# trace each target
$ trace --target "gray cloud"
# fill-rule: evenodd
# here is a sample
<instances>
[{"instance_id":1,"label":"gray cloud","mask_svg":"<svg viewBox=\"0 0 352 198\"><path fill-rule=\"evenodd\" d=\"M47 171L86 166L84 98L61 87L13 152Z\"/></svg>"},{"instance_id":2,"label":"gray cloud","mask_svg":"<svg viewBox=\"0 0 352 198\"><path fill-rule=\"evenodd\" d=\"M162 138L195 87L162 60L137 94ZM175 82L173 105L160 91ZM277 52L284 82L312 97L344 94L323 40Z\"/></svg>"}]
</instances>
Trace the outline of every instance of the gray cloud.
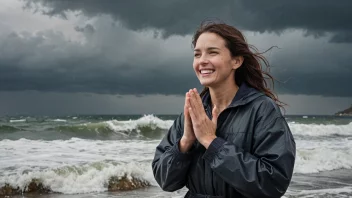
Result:
<instances>
[{"instance_id":1,"label":"gray cloud","mask_svg":"<svg viewBox=\"0 0 352 198\"><path fill-rule=\"evenodd\" d=\"M90 24L85 25L87 26L82 27L76 26L75 29L76 31L81 32L85 32L91 34L95 32L95 28Z\"/></svg>"},{"instance_id":2,"label":"gray cloud","mask_svg":"<svg viewBox=\"0 0 352 198\"><path fill-rule=\"evenodd\" d=\"M246 30L262 32L266 31L279 33L286 29L302 29L308 32L315 32L315 35L322 35L327 32L333 33L335 36L330 40L333 42L351 42L352 23L349 22L352 17L352 2L348 0L341 0L337 2L316 0L306 1L301 0L295 1L286 1L276 0L268 2L264 1L227 0L219 2L210 0L200 1L165 1L161 0L145 1L132 0L128 1L102 0L101 1L89 0L61 1L51 0L26 0L28 8L35 7L40 10L39 4L46 7L44 13L50 15L56 15L65 16L65 11L80 11L89 16L95 16L101 14L109 14L129 28L133 30L150 29L157 29L162 30L165 37L176 34L183 35L191 34L201 21L208 19L219 19L237 26L242 29Z\"/></svg>"},{"instance_id":3,"label":"gray cloud","mask_svg":"<svg viewBox=\"0 0 352 198\"><path fill-rule=\"evenodd\" d=\"M62 13L67 10L82 10L86 15L93 16L93 20L86 20L71 27L80 34L82 40L71 40L65 36L65 32L49 30L30 32L3 31L0 35L0 91L11 91L34 90L46 92L81 92L105 94L132 94L139 96L154 94L170 94L183 95L186 90L199 85L192 68L191 36L187 35L197 26L202 17L220 16L221 17L235 16L240 20L232 21L240 24L250 30L261 31L283 31L280 36L273 34L265 33L254 35L247 31L247 38L257 47L266 49L272 45L278 45L281 49L273 51L267 54L273 67L272 71L275 78L288 83L277 85L280 94L308 94L327 96L352 96L352 92L350 88L352 72L350 65L351 45L342 42L349 37L339 33L349 31L349 23L344 28L338 28L340 21L335 24L312 22L307 23L302 19L291 19L282 24L274 20L268 25L270 16L261 16L267 13L271 14L273 8L285 10L287 6L294 10L299 10L303 4L290 2L283 4L257 5L262 7L264 11L255 12L255 7L247 2L235 1L232 5L239 11L234 13L230 6L213 2L205 3L210 10L198 2L192 2L186 6L183 1L161 1L157 4L142 1L132 2L111 1L108 5L105 0L95 5L96 1L79 1L62 3L62 1L42 1L38 0L34 1L54 9L47 13L51 15ZM306 32L282 30L286 28L305 28L310 30ZM160 31L165 31L169 35L166 39L159 38ZM334 7L331 11L331 17L339 15ZM322 2L317 12L321 11L328 3ZM154 11L155 5L159 5L160 13ZM293 11L282 12L292 17ZM331 38L336 43L330 43L325 42ZM304 37L304 34L311 35L317 38ZM304 11L298 12L300 18ZM105 13L110 14L113 18L108 15L98 15ZM187 36L170 36L177 34ZM198 7L191 11L187 9Z\"/></svg>"},{"instance_id":4,"label":"gray cloud","mask_svg":"<svg viewBox=\"0 0 352 198\"><path fill-rule=\"evenodd\" d=\"M36 90L40 91L77 92L85 92L111 94L133 94L137 95L150 94L182 94L192 87L198 84L192 69L191 62L192 51L189 45L184 45L179 41L188 42L179 38L169 39L169 43L153 38L152 33L145 32L137 33L122 28L118 26L111 26L110 19L102 17L96 23L98 29L89 24L82 28L76 26L76 30L85 34L85 42L79 42L66 39L62 33L50 31L41 31L34 34L23 32L0 36L0 90L5 91ZM183 49L188 56L181 53L174 55L172 53Z\"/></svg>"},{"instance_id":5,"label":"gray cloud","mask_svg":"<svg viewBox=\"0 0 352 198\"><path fill-rule=\"evenodd\" d=\"M91 94L93 93L67 93L49 92L27 91L14 91L8 92L4 91L0 91L0 115L34 115L66 115L89 114L142 114L178 114L183 110L184 98L175 96L149 95L142 97L138 97L131 95Z\"/></svg>"}]
</instances>

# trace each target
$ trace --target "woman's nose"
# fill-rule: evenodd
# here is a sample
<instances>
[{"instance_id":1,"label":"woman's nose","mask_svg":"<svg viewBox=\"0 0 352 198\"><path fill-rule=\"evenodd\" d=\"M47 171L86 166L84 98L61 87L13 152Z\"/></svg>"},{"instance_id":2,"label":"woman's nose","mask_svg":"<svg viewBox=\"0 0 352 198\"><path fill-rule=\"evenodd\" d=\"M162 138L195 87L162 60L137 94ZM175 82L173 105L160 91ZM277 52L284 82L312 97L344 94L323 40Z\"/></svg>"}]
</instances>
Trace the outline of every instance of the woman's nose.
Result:
<instances>
[{"instance_id":1,"label":"woman's nose","mask_svg":"<svg viewBox=\"0 0 352 198\"><path fill-rule=\"evenodd\" d=\"M209 61L206 55L202 55L200 58L200 64L207 64Z\"/></svg>"}]
</instances>

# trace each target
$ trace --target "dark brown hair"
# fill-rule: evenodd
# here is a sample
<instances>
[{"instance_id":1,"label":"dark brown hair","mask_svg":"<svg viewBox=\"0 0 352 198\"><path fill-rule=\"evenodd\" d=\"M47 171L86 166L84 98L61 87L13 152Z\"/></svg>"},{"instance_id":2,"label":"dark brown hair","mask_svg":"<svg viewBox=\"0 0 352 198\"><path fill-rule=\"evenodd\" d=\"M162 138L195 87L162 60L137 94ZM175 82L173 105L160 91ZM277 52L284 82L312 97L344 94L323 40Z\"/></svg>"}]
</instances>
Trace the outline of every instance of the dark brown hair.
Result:
<instances>
[{"instance_id":1,"label":"dark brown hair","mask_svg":"<svg viewBox=\"0 0 352 198\"><path fill-rule=\"evenodd\" d=\"M198 39L201 34L207 32L214 33L222 37L226 41L226 46L230 51L232 56L243 56L244 60L242 64L235 72L234 79L235 77L235 82L239 87L244 81L250 86L262 92L269 97L273 99L278 106L282 107L287 104L280 101L274 92L270 90L266 81L267 80L271 80L274 89L274 78L269 74L270 66L266 58L262 54L268 51L268 50L262 53L258 52L257 48L247 43L245 38L239 30L232 26L228 25L224 23L208 22L203 22L194 34L192 42L194 48ZM200 95L203 96L208 89L209 88L205 87ZM267 71L263 71L261 62L267 67ZM251 48L253 51L252 53Z\"/></svg>"}]
</instances>

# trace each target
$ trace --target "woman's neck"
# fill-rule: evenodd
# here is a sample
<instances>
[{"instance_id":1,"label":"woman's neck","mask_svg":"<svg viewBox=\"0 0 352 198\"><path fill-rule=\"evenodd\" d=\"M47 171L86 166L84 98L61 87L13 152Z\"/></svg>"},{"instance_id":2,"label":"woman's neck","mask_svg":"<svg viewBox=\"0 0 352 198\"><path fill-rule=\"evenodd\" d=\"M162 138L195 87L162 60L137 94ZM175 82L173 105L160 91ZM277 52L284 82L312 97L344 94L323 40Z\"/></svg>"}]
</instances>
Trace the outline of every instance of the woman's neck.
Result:
<instances>
[{"instance_id":1,"label":"woman's neck","mask_svg":"<svg viewBox=\"0 0 352 198\"><path fill-rule=\"evenodd\" d=\"M220 88L213 89L215 88L209 88L210 95L211 97L212 106L213 108L215 104L220 113L221 112L229 106L233 99L239 88L234 82L233 85L234 86L223 86Z\"/></svg>"}]
</instances>

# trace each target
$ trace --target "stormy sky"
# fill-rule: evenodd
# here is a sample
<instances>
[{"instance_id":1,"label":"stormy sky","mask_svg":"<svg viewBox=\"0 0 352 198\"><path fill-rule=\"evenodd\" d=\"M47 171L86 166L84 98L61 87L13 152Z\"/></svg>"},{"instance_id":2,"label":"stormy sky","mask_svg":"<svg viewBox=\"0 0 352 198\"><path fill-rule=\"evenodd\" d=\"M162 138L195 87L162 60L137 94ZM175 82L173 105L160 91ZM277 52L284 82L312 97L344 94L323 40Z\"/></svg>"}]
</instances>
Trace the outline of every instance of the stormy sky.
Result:
<instances>
[{"instance_id":1,"label":"stormy sky","mask_svg":"<svg viewBox=\"0 0 352 198\"><path fill-rule=\"evenodd\" d=\"M0 0L0 115L31 114L59 115L66 114L177 114L182 111L185 91L194 87L201 88L192 68L193 51L191 45L192 35L201 22L207 20L223 21L235 26L243 31L249 43L264 51L273 46L278 46L265 54L271 66L271 73L278 81L275 85L275 91L283 102L287 103L287 114L331 114L349 107L352 103L352 22L352 1L344 0L334 1L302 0L291 1L273 0L269 2L265 1L225 0L221 1L205 0L186 1L182 0L153 0L147 1L131 0L127 1L111 0Z\"/></svg>"}]
</instances>

